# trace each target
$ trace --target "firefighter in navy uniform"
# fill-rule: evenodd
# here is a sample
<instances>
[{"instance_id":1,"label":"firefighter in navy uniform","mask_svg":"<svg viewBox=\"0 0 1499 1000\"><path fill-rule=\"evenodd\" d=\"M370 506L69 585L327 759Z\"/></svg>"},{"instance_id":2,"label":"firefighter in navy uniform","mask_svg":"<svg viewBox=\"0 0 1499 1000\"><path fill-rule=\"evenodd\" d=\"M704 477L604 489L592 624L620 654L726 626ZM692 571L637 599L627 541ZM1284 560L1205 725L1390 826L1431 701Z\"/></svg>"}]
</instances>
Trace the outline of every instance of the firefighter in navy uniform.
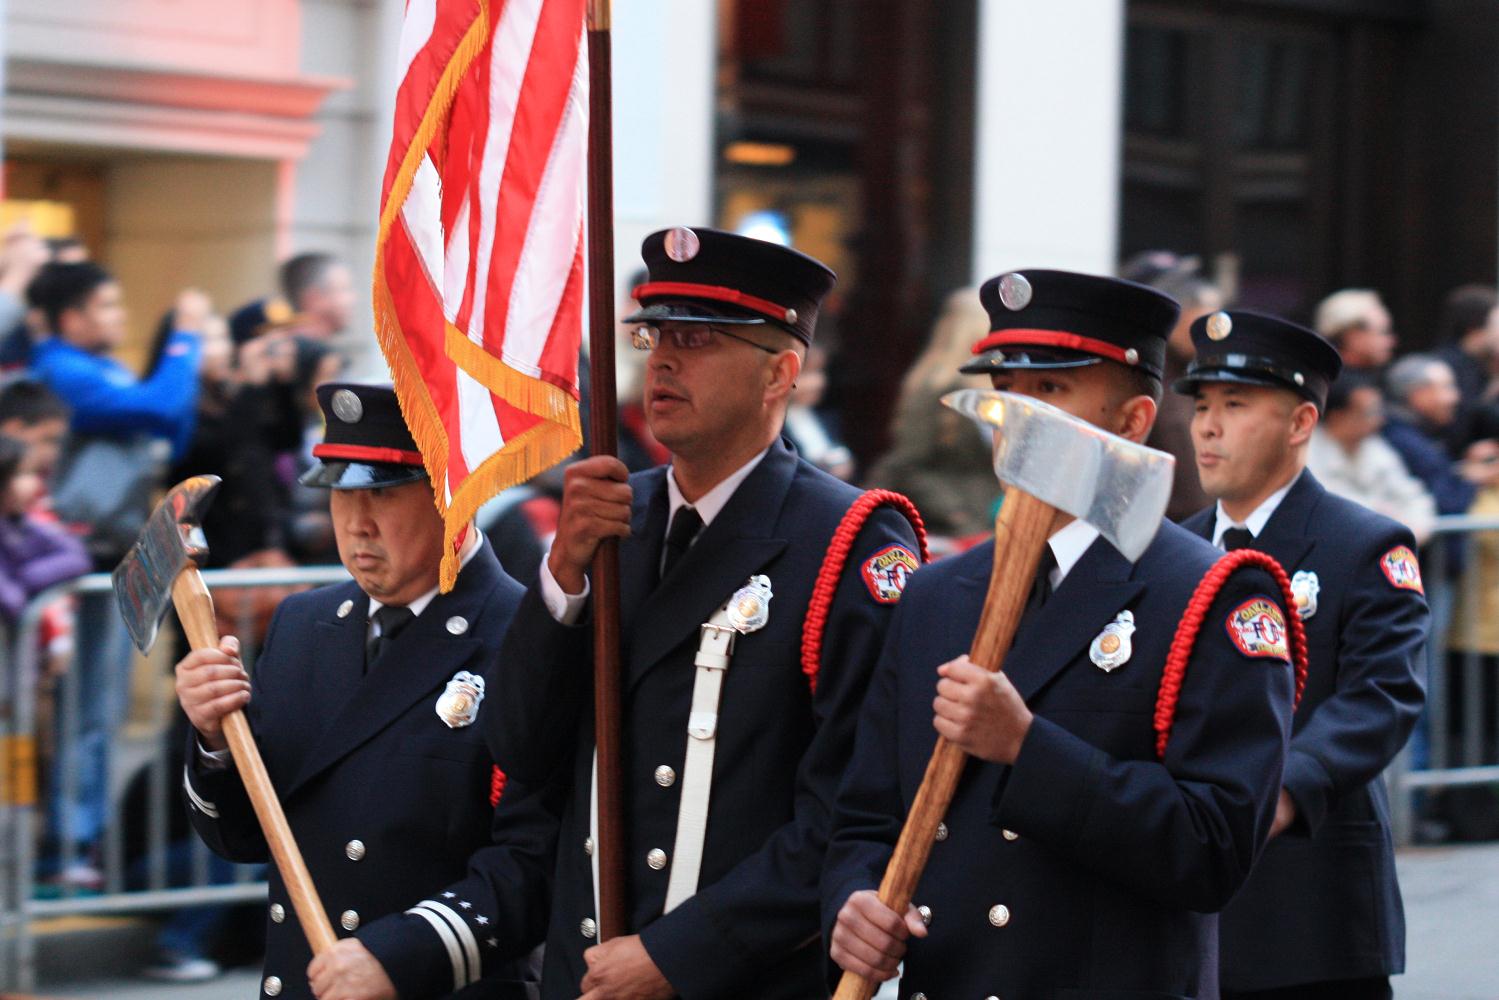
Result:
<instances>
[{"instance_id":1,"label":"firefighter in navy uniform","mask_svg":"<svg viewBox=\"0 0 1499 1000\"><path fill-rule=\"evenodd\" d=\"M918 556L913 530L900 513L880 507L858 530L843 521L861 494L800 459L780 433L785 408L834 274L818 262L785 247L708 229L679 228L652 234L643 245L649 280L636 290L636 347L649 350L644 401L651 430L672 452L672 465L632 475L616 459L592 458L569 467L556 541L516 615L501 657L524 668L506 672L500 685L500 763L513 780L541 782L563 769L568 790L542 981L544 997L806 998L825 994L816 899L832 797L852 748L854 720L887 622ZM600 538L621 537L623 763L628 933L600 944L594 891L592 672L587 567ZM828 602L813 600L813 583L841 525L853 546ZM824 622L820 666L804 669L801 646L807 615Z\"/></svg>"},{"instance_id":2,"label":"firefighter in navy uniform","mask_svg":"<svg viewBox=\"0 0 1499 1000\"><path fill-rule=\"evenodd\" d=\"M184 787L193 825L213 851L235 862L266 862L269 851L221 735L222 716L243 706L316 888L342 940L309 971L310 951L276 868L270 868L268 940L262 996L303 997L356 969L370 996L413 998L449 995L482 976L519 980L521 959L540 939L555 842L555 813L521 782L505 783L503 799L485 724L495 711L496 651L523 592L503 571L482 534L470 528L461 546L462 567L452 592L437 594L443 529L419 455L389 386L323 384L317 391L328 429L303 482L332 489L331 506L340 555L355 580L292 596L278 607L251 679L243 673L232 637L217 650L194 651L177 665L178 696L196 731L190 741ZM482 910L461 899L422 901L462 875L474 852L489 852L493 870L516 889ZM430 942L412 934L399 915L414 906ZM472 994L496 997L526 995L518 981ZM327 985L324 998L356 993Z\"/></svg>"},{"instance_id":3,"label":"firefighter in navy uniform","mask_svg":"<svg viewBox=\"0 0 1499 1000\"><path fill-rule=\"evenodd\" d=\"M1387 795L1380 776L1407 740L1424 702L1423 648L1430 624L1412 537L1403 525L1326 491L1305 467L1307 444L1341 364L1335 348L1311 331L1274 317L1234 310L1201 317L1191 330L1197 356L1175 389L1197 398L1192 434L1203 489L1218 502L1183 524L1223 548L1251 547L1273 555L1291 576L1309 643L1309 680L1295 723L1272 839L1247 883L1221 917L1221 978L1225 997L1268 998L1334 997L1356 1000L1391 997L1390 975L1404 970L1404 921L1393 856Z\"/></svg>"},{"instance_id":4,"label":"firefighter in navy uniform","mask_svg":"<svg viewBox=\"0 0 1499 1000\"><path fill-rule=\"evenodd\" d=\"M1170 645L1200 583L1221 553L1165 520L1145 554L1132 564L1082 521L1058 517L1002 673L990 674L964 656L979 621L993 560L993 541L919 571L907 586L870 686L848 772L839 793L822 896L833 967L885 981L903 959L902 998L988 997L1093 1000L1216 997L1213 917L1244 881L1270 826L1290 728L1293 689L1282 591L1262 568L1235 571L1204 609L1163 758L1158 758L1153 720ZM993 326L964 372L989 373L995 388L1035 397L1137 443L1145 440L1155 416L1166 341L1179 309L1156 291L1112 278L1035 270L1000 275L980 289ZM973 756L948 810L907 914L896 914L878 900L879 884L939 733Z\"/></svg>"}]
</instances>

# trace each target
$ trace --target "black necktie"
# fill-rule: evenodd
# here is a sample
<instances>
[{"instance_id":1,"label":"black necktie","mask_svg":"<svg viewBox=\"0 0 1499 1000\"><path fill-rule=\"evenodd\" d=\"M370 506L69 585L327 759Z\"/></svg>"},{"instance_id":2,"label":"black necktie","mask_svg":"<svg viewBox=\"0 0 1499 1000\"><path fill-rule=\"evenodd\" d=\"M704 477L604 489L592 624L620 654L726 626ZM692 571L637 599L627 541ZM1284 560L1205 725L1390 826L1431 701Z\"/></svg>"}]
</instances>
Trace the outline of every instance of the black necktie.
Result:
<instances>
[{"instance_id":1,"label":"black necktie","mask_svg":"<svg viewBox=\"0 0 1499 1000\"><path fill-rule=\"evenodd\" d=\"M689 506L683 506L678 509L673 518L664 542L664 556L661 575L664 580L686 552L703 526L702 518L695 509Z\"/></svg>"},{"instance_id":2,"label":"black necktie","mask_svg":"<svg viewBox=\"0 0 1499 1000\"><path fill-rule=\"evenodd\" d=\"M379 624L379 634L368 636L366 644L366 668L373 664L406 626L416 617L409 607L401 606L384 605L375 612L373 620Z\"/></svg>"},{"instance_id":3,"label":"black necktie","mask_svg":"<svg viewBox=\"0 0 1499 1000\"><path fill-rule=\"evenodd\" d=\"M1057 561L1049 543L1043 551L1026 604L1026 612L1032 612L1044 606L1052 590L1050 578L1051 571L1057 567Z\"/></svg>"},{"instance_id":4,"label":"black necktie","mask_svg":"<svg viewBox=\"0 0 1499 1000\"><path fill-rule=\"evenodd\" d=\"M1243 548L1253 547L1254 535L1246 528L1232 527L1224 531L1222 538L1222 544L1225 551L1230 552Z\"/></svg>"}]
</instances>

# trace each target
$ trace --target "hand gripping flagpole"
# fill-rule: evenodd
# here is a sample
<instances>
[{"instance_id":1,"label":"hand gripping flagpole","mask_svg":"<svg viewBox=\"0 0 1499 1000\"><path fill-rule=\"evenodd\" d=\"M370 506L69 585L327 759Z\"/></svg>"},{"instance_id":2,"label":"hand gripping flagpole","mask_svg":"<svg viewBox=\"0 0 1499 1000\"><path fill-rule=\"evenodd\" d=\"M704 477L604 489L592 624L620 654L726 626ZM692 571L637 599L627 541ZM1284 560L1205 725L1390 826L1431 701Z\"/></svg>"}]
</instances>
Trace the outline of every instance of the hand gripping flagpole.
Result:
<instances>
[{"instance_id":1,"label":"hand gripping flagpole","mask_svg":"<svg viewBox=\"0 0 1499 1000\"><path fill-rule=\"evenodd\" d=\"M617 454L612 177L611 0L587 0L587 38L589 69L588 196L587 211L590 337L590 434L592 455ZM594 685L596 777L598 938L603 941L626 933L621 748L622 715L621 698L619 556L616 538L601 543L591 566L594 630Z\"/></svg>"}]
</instances>

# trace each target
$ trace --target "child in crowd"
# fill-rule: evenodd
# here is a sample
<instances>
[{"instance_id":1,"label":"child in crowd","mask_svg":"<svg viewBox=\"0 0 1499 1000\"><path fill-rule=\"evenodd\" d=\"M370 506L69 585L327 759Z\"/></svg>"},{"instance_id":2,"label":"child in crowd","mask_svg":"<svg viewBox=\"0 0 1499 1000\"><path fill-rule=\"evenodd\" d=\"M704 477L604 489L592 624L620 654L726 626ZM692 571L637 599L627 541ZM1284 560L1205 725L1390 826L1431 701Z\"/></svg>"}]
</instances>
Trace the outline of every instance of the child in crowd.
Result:
<instances>
[{"instance_id":1,"label":"child in crowd","mask_svg":"<svg viewBox=\"0 0 1499 1000\"><path fill-rule=\"evenodd\" d=\"M24 442L0 433L0 614L13 627L30 600L49 587L89 572L90 563L82 543L54 525L44 523L28 512L45 490L44 481Z\"/></svg>"}]
</instances>

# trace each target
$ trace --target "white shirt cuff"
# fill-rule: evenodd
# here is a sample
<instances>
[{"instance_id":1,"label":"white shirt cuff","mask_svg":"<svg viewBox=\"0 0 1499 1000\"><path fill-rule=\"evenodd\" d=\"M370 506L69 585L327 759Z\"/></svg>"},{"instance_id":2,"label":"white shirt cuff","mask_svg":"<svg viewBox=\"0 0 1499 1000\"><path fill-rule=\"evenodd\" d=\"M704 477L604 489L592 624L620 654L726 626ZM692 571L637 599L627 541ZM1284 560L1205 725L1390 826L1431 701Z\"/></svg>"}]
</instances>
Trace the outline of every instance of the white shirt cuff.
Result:
<instances>
[{"instance_id":1,"label":"white shirt cuff","mask_svg":"<svg viewBox=\"0 0 1499 1000\"><path fill-rule=\"evenodd\" d=\"M540 573L541 594L543 601L551 615L558 623L569 626L574 625L582 618L591 590L590 582L585 575L583 591L576 595L566 594L556 580L550 570L547 559L543 558Z\"/></svg>"},{"instance_id":2,"label":"white shirt cuff","mask_svg":"<svg viewBox=\"0 0 1499 1000\"><path fill-rule=\"evenodd\" d=\"M200 735L194 739L200 768L206 771L213 771L225 769L229 766L231 759L231 752L228 748L218 751L212 751L205 749Z\"/></svg>"}]
</instances>

